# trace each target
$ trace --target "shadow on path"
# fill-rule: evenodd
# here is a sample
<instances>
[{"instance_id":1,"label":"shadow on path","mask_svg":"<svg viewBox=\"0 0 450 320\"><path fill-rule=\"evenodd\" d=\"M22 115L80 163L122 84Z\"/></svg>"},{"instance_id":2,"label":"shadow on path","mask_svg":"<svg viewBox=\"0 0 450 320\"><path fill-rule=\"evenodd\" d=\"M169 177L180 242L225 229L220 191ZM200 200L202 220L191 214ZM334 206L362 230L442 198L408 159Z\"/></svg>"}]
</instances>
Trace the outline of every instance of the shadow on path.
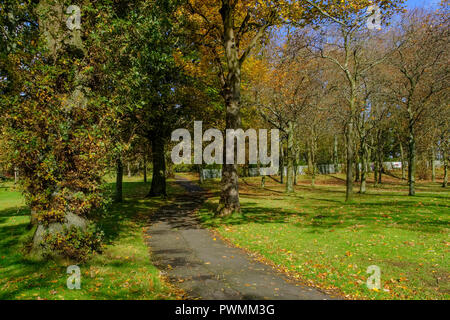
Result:
<instances>
[{"instance_id":1,"label":"shadow on path","mask_svg":"<svg viewBox=\"0 0 450 320\"><path fill-rule=\"evenodd\" d=\"M201 227L196 217L196 210L200 208L204 201L204 194L202 188L187 180L177 177L177 183L184 187L187 192L183 195L177 196L173 204L162 207L151 217L151 225L148 231L149 238L148 243L151 249L153 262L169 279L173 283L188 293L189 297L210 300L254 300L275 299L298 300L313 300L334 299L316 289L292 282L283 275L275 271L269 266L255 261L247 254L239 249L230 247L220 239L216 238L207 230Z\"/></svg>"}]
</instances>

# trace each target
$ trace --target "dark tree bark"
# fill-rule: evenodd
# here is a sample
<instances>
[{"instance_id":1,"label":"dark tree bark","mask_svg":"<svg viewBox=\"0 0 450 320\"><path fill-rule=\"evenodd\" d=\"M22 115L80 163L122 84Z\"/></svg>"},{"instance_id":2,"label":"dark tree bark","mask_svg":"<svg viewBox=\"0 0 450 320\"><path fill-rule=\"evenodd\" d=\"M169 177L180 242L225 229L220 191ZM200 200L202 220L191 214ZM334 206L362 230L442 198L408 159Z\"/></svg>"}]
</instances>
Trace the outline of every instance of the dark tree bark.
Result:
<instances>
[{"instance_id":1,"label":"dark tree bark","mask_svg":"<svg viewBox=\"0 0 450 320\"><path fill-rule=\"evenodd\" d=\"M199 176L199 183L202 184L204 183L203 170L203 165L197 165L197 168Z\"/></svg>"},{"instance_id":2,"label":"dark tree bark","mask_svg":"<svg viewBox=\"0 0 450 320\"><path fill-rule=\"evenodd\" d=\"M294 156L295 158L294 149L294 126L292 122L293 121L289 121L288 130L287 152L287 177L286 192L289 193L293 193L294 191Z\"/></svg>"},{"instance_id":3,"label":"dark tree bark","mask_svg":"<svg viewBox=\"0 0 450 320\"><path fill-rule=\"evenodd\" d=\"M119 203L123 201L123 164L120 157L118 157L116 161L116 177L115 196L115 202Z\"/></svg>"},{"instance_id":4,"label":"dark tree bark","mask_svg":"<svg viewBox=\"0 0 450 320\"><path fill-rule=\"evenodd\" d=\"M414 121L412 117L411 118L410 116L408 130L409 128L408 147L408 174L409 192L409 196L415 196L416 193L415 188L415 184L416 162L416 144L414 128Z\"/></svg>"},{"instance_id":5,"label":"dark tree bark","mask_svg":"<svg viewBox=\"0 0 450 320\"><path fill-rule=\"evenodd\" d=\"M378 181L379 167L379 163L377 158L375 155L374 166L374 186L378 186L378 183L379 179Z\"/></svg>"},{"instance_id":6,"label":"dark tree bark","mask_svg":"<svg viewBox=\"0 0 450 320\"><path fill-rule=\"evenodd\" d=\"M375 165L374 172L374 185L377 186L382 183L383 165L383 156L384 158L383 151L384 144L383 139L383 134L382 130L378 130L376 137L376 144L374 160Z\"/></svg>"},{"instance_id":7,"label":"dark tree bark","mask_svg":"<svg viewBox=\"0 0 450 320\"><path fill-rule=\"evenodd\" d=\"M444 149L443 153L444 171L443 185L441 186L444 188L446 188L448 184L448 156L446 150Z\"/></svg>"},{"instance_id":8,"label":"dark tree bark","mask_svg":"<svg viewBox=\"0 0 450 320\"><path fill-rule=\"evenodd\" d=\"M284 144L283 139L281 139L280 144L280 183L283 184L284 184L285 177L284 173L285 161Z\"/></svg>"},{"instance_id":9,"label":"dark tree bark","mask_svg":"<svg viewBox=\"0 0 450 320\"><path fill-rule=\"evenodd\" d=\"M359 156L356 157L355 166L355 182L359 182L360 180L360 160Z\"/></svg>"},{"instance_id":10,"label":"dark tree bark","mask_svg":"<svg viewBox=\"0 0 450 320\"><path fill-rule=\"evenodd\" d=\"M362 194L366 193L366 185L368 166L368 158L369 160L368 153L368 147L366 143L365 139L363 139L361 145L362 143L361 150L362 150L361 159L362 165L361 176L360 193Z\"/></svg>"},{"instance_id":11,"label":"dark tree bark","mask_svg":"<svg viewBox=\"0 0 450 320\"><path fill-rule=\"evenodd\" d=\"M266 179L265 175L261 175L261 188L265 188L265 177ZM261 168L261 164L259 161L258 163L258 171L259 173Z\"/></svg>"},{"instance_id":12,"label":"dark tree bark","mask_svg":"<svg viewBox=\"0 0 450 320\"><path fill-rule=\"evenodd\" d=\"M155 134L151 142L152 144L152 155L153 169L151 189L147 197L155 197L160 196L167 197L166 182L166 174L165 151L165 144L164 139L161 135Z\"/></svg>"},{"instance_id":13,"label":"dark tree bark","mask_svg":"<svg viewBox=\"0 0 450 320\"><path fill-rule=\"evenodd\" d=\"M349 202L353 200L353 160L354 156L353 147L353 119L351 116L347 125L346 136L347 159L346 186L346 201ZM353 110L353 108L350 109Z\"/></svg>"},{"instance_id":14,"label":"dark tree bark","mask_svg":"<svg viewBox=\"0 0 450 320\"><path fill-rule=\"evenodd\" d=\"M223 82L223 90L222 94L225 101L226 113L226 129L237 129L241 127L240 107L241 93L241 66L234 27L234 11L235 9L229 1L223 1L220 11L224 28L223 41L228 68L228 77ZM228 216L234 213L241 211L239 197L238 176L236 160L233 164L224 164L223 167L221 187L221 194L218 211L218 214L222 216Z\"/></svg>"},{"instance_id":15,"label":"dark tree bark","mask_svg":"<svg viewBox=\"0 0 450 320\"><path fill-rule=\"evenodd\" d=\"M146 153L144 153L143 158L143 167L144 179L144 183L147 183L147 157Z\"/></svg>"},{"instance_id":16,"label":"dark tree bark","mask_svg":"<svg viewBox=\"0 0 450 320\"><path fill-rule=\"evenodd\" d=\"M241 102L241 66L250 54L252 49L257 45L268 29L275 21L276 14L274 10L268 15L266 19L261 19L261 24L254 24L251 27L249 21L253 13L249 10L246 17L242 23L240 28L236 28L235 18L238 14L238 2L230 0L222 0L219 12L222 19L222 27L219 27L220 40L223 46L226 64L226 68L224 68L221 57L217 55L216 60L219 71L219 78L222 86L222 90L221 94L225 101L226 113L226 129L237 129L241 128L240 104ZM222 173L221 194L217 214L223 216L228 216L241 210L239 198L239 191L237 165L235 160L234 164L224 164ZM247 44L245 48L240 48L241 40L249 30L256 31L256 32Z\"/></svg>"},{"instance_id":17,"label":"dark tree bark","mask_svg":"<svg viewBox=\"0 0 450 320\"><path fill-rule=\"evenodd\" d=\"M400 149L402 172L402 180L406 180L406 164L404 152L403 143L400 141L399 143Z\"/></svg>"},{"instance_id":18,"label":"dark tree bark","mask_svg":"<svg viewBox=\"0 0 450 320\"><path fill-rule=\"evenodd\" d=\"M298 175L300 160L300 153L298 145L295 152L295 157L294 174L294 185L298 185Z\"/></svg>"}]
</instances>

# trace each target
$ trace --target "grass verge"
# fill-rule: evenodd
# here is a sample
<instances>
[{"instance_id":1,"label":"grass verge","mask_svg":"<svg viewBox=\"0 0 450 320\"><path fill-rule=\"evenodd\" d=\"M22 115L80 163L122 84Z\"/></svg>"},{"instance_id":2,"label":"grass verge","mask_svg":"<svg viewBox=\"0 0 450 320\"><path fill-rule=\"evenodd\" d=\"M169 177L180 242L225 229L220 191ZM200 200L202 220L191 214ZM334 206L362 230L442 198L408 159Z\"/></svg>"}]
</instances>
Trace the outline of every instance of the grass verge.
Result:
<instances>
[{"instance_id":1,"label":"grass verge","mask_svg":"<svg viewBox=\"0 0 450 320\"><path fill-rule=\"evenodd\" d=\"M417 197L408 197L406 184L394 178L387 178L384 184L376 188L370 186L366 195L357 194L353 203L349 204L344 203L345 189L341 176L321 176L313 188L304 177L291 196L284 193L284 186L267 177L265 190L259 187L259 178L247 178L240 182L242 213L228 218L216 218L213 213L218 203L218 181L207 181L204 186L212 192L212 196L199 213L204 225L214 230L234 245L255 253L262 259L299 280L321 288L339 292L347 298L370 299L450 299L450 260L449 256L450 192L436 183L419 183ZM367 269L371 264L381 268L381 290L368 290L366 283L368 278Z\"/></svg>"},{"instance_id":2,"label":"grass verge","mask_svg":"<svg viewBox=\"0 0 450 320\"><path fill-rule=\"evenodd\" d=\"M99 222L105 233L106 245L103 253L95 256L86 263L79 265L81 272L81 290L68 290L66 283L68 276L66 272L68 263L59 263L34 260L25 257L21 251L24 242L31 236L31 232L28 228L30 216L29 209L25 206L21 194L13 189L12 184L3 184L0 190L0 300L9 299L135 299L174 299L178 297L177 291L172 288L160 277L159 272L151 263L148 248L145 243L145 231L148 221L148 216L161 205L168 203L172 199L143 199L150 185L139 182L137 178L125 179L124 188L124 194L125 202L113 205L105 216ZM169 193L173 194L180 191L177 186L169 182Z\"/></svg>"}]
</instances>

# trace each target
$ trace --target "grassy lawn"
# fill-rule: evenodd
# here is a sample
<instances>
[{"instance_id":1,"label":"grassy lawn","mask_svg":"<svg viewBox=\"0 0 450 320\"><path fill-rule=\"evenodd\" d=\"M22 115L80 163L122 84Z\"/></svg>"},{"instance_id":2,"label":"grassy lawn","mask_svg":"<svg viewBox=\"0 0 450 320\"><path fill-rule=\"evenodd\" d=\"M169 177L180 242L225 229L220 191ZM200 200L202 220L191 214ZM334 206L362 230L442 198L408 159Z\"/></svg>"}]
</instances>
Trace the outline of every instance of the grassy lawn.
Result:
<instances>
[{"instance_id":1,"label":"grassy lawn","mask_svg":"<svg viewBox=\"0 0 450 320\"><path fill-rule=\"evenodd\" d=\"M367 195L356 194L353 204L346 204L343 176L331 177L320 177L316 187L310 187L308 179L303 177L294 195L286 195L282 185L268 177L265 190L260 188L260 178L245 178L240 184L242 214L227 218L215 218L213 212L218 202L218 181L207 181L205 185L212 192L209 200L200 212L201 219L205 225L216 230L220 235L236 246L257 254L257 257L300 280L321 288L337 292L348 298L377 299L450 299L450 258L449 254L450 192L436 183L419 183L417 197L408 197L406 183L388 176L385 184L377 188L369 187ZM367 269L371 264L381 268L381 290L369 290L366 285Z\"/></svg>"},{"instance_id":2,"label":"grassy lawn","mask_svg":"<svg viewBox=\"0 0 450 320\"><path fill-rule=\"evenodd\" d=\"M24 241L31 236L31 232L28 228L29 220L29 209L25 207L20 193L13 190L11 184L0 184L0 299L176 299L177 295L175 289L171 288L160 278L158 270L150 263L149 250L145 243L143 231L147 224L149 214L154 210L171 199L164 201L160 199L143 199L149 187L136 179L125 179L124 188L124 194L125 200L123 204L112 206L108 213L100 222L105 232L106 240L106 247L103 253L95 256L87 263L80 265L82 275L80 290L69 290L66 285L67 277L66 268L70 263L60 263L36 261L24 257L22 250ZM178 191L177 187L169 182L169 190L171 194Z\"/></svg>"}]
</instances>

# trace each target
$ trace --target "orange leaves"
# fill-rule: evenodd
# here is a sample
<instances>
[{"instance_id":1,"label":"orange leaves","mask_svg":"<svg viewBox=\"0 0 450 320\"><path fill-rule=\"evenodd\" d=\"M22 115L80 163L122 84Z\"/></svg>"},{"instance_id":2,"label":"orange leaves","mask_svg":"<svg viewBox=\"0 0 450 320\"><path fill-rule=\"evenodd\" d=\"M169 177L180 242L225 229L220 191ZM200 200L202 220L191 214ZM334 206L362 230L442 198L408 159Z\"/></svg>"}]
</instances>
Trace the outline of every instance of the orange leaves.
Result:
<instances>
[{"instance_id":1,"label":"orange leaves","mask_svg":"<svg viewBox=\"0 0 450 320\"><path fill-rule=\"evenodd\" d=\"M192 77L202 77L202 78L207 76L207 67L206 65L202 63L194 62L193 61L188 59L184 59L182 53L179 51L175 51L173 54L176 64L182 67L186 74Z\"/></svg>"},{"instance_id":2,"label":"orange leaves","mask_svg":"<svg viewBox=\"0 0 450 320\"><path fill-rule=\"evenodd\" d=\"M258 59L252 56L251 55L243 66L242 71L249 80L253 79L257 79L261 83L270 83L272 77L270 70L270 66L266 60ZM244 90L248 85L249 84L244 84Z\"/></svg>"},{"instance_id":3,"label":"orange leaves","mask_svg":"<svg viewBox=\"0 0 450 320\"><path fill-rule=\"evenodd\" d=\"M302 12L298 8L298 3L296 2L282 0L278 2L250 0L235 1L235 6L231 8L231 18L233 25L233 34L234 42L239 51L239 56L245 55L246 50L254 45L255 36L260 32L264 34L268 26L272 26L281 25L294 18L294 12ZM217 57L223 63L224 52L223 50L224 32L223 18L221 15L222 3L217 1L209 0L190 0L182 9L178 11L178 15L188 21L190 35L202 52L203 58L211 62L218 63Z\"/></svg>"}]
</instances>

